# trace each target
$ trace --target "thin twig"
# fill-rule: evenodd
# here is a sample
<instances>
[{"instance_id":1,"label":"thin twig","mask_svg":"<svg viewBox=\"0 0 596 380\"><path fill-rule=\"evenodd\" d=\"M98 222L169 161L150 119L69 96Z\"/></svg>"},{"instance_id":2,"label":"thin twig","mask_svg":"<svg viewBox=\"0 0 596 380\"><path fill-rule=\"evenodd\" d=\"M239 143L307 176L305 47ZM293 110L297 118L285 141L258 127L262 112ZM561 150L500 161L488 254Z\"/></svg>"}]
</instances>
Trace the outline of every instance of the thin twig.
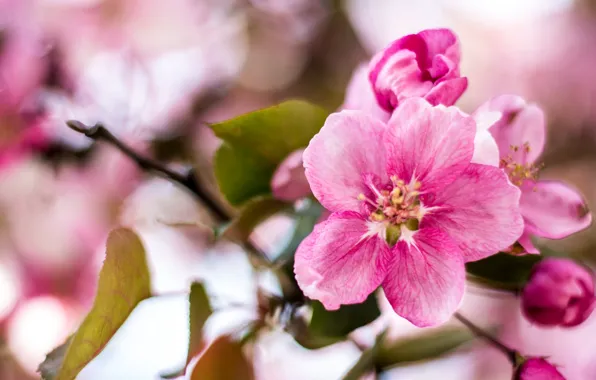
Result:
<instances>
[{"instance_id":1,"label":"thin twig","mask_svg":"<svg viewBox=\"0 0 596 380\"><path fill-rule=\"evenodd\" d=\"M487 341L495 347L504 353L510 361L515 367L516 364L517 352L499 341L494 337L482 329L466 318L458 312L453 315L457 319L469 329L475 335Z\"/></svg>"},{"instance_id":2,"label":"thin twig","mask_svg":"<svg viewBox=\"0 0 596 380\"><path fill-rule=\"evenodd\" d=\"M212 212L219 222L225 223L230 221L231 217L226 210L210 197L206 191L199 184L192 172L186 175L173 171L161 163L146 157L142 156L121 141L108 130L100 123L95 124L92 128L79 121L73 120L65 122L70 128L96 141L103 141L115 147L137 164L141 169L159 174L172 181L181 185L193 194ZM249 241L243 243L243 248L256 258L262 263L269 264L270 261L266 253Z\"/></svg>"}]
</instances>

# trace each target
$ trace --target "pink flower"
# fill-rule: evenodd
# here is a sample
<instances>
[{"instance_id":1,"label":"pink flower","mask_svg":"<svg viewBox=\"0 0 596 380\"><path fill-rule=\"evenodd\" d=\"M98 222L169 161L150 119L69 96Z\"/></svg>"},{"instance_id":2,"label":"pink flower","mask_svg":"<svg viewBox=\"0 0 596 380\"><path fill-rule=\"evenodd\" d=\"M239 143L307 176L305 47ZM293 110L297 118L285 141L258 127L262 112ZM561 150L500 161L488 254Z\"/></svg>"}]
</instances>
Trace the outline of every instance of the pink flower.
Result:
<instances>
[{"instance_id":1,"label":"pink flower","mask_svg":"<svg viewBox=\"0 0 596 380\"><path fill-rule=\"evenodd\" d=\"M591 225L592 217L582 196L575 190L562 182L549 180L537 180L540 167L536 162L544 148L545 138L545 123L543 111L535 105L528 105L521 97L510 95L502 95L491 100L480 107L475 113L476 118L493 118L497 121L487 126L497 143L500 155L500 166L508 174L510 181L522 190L520 205L525 224L525 230L519 242L527 253L539 253L530 240L530 234L553 239L564 238Z\"/></svg>"},{"instance_id":2,"label":"pink flower","mask_svg":"<svg viewBox=\"0 0 596 380\"><path fill-rule=\"evenodd\" d=\"M432 326L446 321L457 308L462 298L465 282L464 263L485 258L512 244L521 235L523 223L518 207L520 191L508 182L504 172L495 167L471 163L476 127L474 120L453 107L433 107L423 99L410 99L403 102L387 124L363 112L346 110L330 115L320 132L313 138L303 154L306 175L314 195L332 213L327 220L315 226L314 230L302 243L296 252L295 269L297 282L306 296L321 301L327 309L335 309L344 304L360 303L378 287L382 286L395 312L418 326Z\"/></svg>"},{"instance_id":3,"label":"pink flower","mask_svg":"<svg viewBox=\"0 0 596 380\"><path fill-rule=\"evenodd\" d=\"M593 311L596 301L594 294L594 280L592 274L585 268L568 259L560 259L550 258L542 261L535 266L528 282L523 290L521 299L523 312L528 320L539 325L550 326L560 325L566 327L572 327L580 324L586 320Z\"/></svg>"},{"instance_id":4,"label":"pink flower","mask_svg":"<svg viewBox=\"0 0 596 380\"><path fill-rule=\"evenodd\" d=\"M551 364L543 358L534 357L527 360L518 368L514 376L514 380L565 380L561 373Z\"/></svg>"},{"instance_id":5,"label":"pink flower","mask_svg":"<svg viewBox=\"0 0 596 380\"><path fill-rule=\"evenodd\" d=\"M374 57L371 62L369 78L380 106L390 112L399 106L405 99L415 97L423 97L433 105L443 104L449 106L454 104L467 88L467 78L460 76L459 70L460 52L458 40L454 33L448 29L429 29L416 34L408 35L395 41Z\"/></svg>"},{"instance_id":6,"label":"pink flower","mask_svg":"<svg viewBox=\"0 0 596 380\"><path fill-rule=\"evenodd\" d=\"M310 195L311 193L310 187L305 175L302 157L304 149L300 149L291 153L277 168L272 178L271 186L274 197L281 200L290 201L295 201Z\"/></svg>"}]
</instances>

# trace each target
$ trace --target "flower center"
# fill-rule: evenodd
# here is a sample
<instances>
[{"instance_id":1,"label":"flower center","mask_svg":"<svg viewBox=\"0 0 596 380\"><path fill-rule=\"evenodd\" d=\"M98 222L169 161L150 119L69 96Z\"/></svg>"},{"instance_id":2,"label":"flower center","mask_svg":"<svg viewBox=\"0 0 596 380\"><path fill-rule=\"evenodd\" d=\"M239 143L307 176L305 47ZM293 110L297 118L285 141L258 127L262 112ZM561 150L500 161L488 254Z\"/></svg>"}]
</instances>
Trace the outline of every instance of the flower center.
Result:
<instances>
[{"instance_id":1,"label":"flower center","mask_svg":"<svg viewBox=\"0 0 596 380\"><path fill-rule=\"evenodd\" d=\"M525 142L521 147L514 145L510 146L511 153L505 157L501 158L500 162L500 166L508 176L511 182L516 186L520 186L527 180L532 180L534 181L538 179L538 174L543 165L536 165L532 163L522 163L518 162L520 149L521 151L521 161L523 162L527 161L526 158L531 149L529 143ZM517 156L515 159L513 155Z\"/></svg>"},{"instance_id":2,"label":"flower center","mask_svg":"<svg viewBox=\"0 0 596 380\"><path fill-rule=\"evenodd\" d=\"M421 217L421 204L419 199L421 183L416 181L409 184L405 184L404 180L400 180L395 176L391 176L391 185L388 189L378 190L372 183L369 187L376 197L374 200L367 197L363 194L359 194L358 199L364 201L370 211L369 220L373 222L381 222L387 225L386 234L386 240L391 245L395 244L399 238L402 224L411 231L417 231Z\"/></svg>"}]
</instances>

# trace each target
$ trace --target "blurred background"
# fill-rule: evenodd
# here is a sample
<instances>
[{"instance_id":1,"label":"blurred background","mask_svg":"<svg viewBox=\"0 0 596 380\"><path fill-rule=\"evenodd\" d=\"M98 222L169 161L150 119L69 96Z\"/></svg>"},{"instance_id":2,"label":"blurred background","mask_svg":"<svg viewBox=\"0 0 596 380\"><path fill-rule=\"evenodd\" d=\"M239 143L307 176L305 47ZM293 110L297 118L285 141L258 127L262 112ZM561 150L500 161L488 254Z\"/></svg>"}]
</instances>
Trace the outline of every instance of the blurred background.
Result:
<instances>
[{"instance_id":1,"label":"blurred background","mask_svg":"<svg viewBox=\"0 0 596 380\"><path fill-rule=\"evenodd\" d=\"M257 285L272 283L266 278L255 278L242 249L230 244L212 245L207 237L179 226L199 222L208 216L190 195L167 181L146 175L115 149L92 141L66 127L64 120L77 119L90 125L101 121L113 134L139 151L183 169L191 159L209 179L210 160L219 142L205 125L293 98L305 98L332 111L343 102L344 91L354 69L395 38L431 27L450 27L461 38L463 75L469 77L469 88L458 104L469 113L490 98L503 93L518 94L544 108L549 123L542 177L563 179L581 190L591 206L596 202L596 0L583 0L253 0L0 0L0 380L39 378L35 371L47 352L64 341L92 305L99 268L104 257L107 232L116 225L132 226L140 235L148 252L154 292L172 295L142 302L101 354L82 371L78 379L159 379L159 373L182 366L186 355L188 310L185 292L193 279L204 279L211 294L231 302L255 305ZM469 288L463 308L470 318L484 325L503 325L501 339L531 355L547 355L570 380L596 379L596 315L578 328L564 330L535 328L522 318L515 297ZM260 337L254 351L257 379L338 379L358 358L361 352L348 341L313 353L297 345L289 335L276 330ZM512 372L504 356L481 343L433 362L397 368L382 377L389 379L509 379ZM541 242L546 246L596 263L595 226L566 240ZM293 221L275 216L255 231L254 239L269 253L286 240ZM207 335L211 338L244 322L255 312L250 307L218 312L207 324ZM417 334L417 330L387 309L382 319L390 322L395 335ZM368 326L357 332L364 341L372 339L376 326ZM177 149L182 140L193 149Z\"/></svg>"}]
</instances>

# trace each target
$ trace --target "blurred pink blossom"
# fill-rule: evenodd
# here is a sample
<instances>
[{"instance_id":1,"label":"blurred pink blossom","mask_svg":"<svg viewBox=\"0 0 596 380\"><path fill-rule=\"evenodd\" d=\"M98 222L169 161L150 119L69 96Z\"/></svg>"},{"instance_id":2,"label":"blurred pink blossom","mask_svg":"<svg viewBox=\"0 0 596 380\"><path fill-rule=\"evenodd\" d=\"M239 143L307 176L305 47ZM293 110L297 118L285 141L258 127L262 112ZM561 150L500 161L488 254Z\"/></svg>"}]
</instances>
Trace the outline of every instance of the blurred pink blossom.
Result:
<instances>
[{"instance_id":1,"label":"blurred pink blossom","mask_svg":"<svg viewBox=\"0 0 596 380\"><path fill-rule=\"evenodd\" d=\"M275 171L271 183L273 194L277 199L289 201L294 201L305 197L311 194L310 187L305 175L302 156L305 149L300 149L293 152L285 158Z\"/></svg>"},{"instance_id":2,"label":"blurred pink blossom","mask_svg":"<svg viewBox=\"0 0 596 380\"><path fill-rule=\"evenodd\" d=\"M547 258L536 265L531 276L522 293L522 309L526 317L530 322L545 326L553 326L558 325L566 327L573 327L585 321L591 314L596 303L594 296L594 281L592 273L585 268L568 259Z\"/></svg>"},{"instance_id":3,"label":"blurred pink blossom","mask_svg":"<svg viewBox=\"0 0 596 380\"><path fill-rule=\"evenodd\" d=\"M591 225L592 217L583 198L576 190L561 182L538 180L538 173L541 167L536 162L544 148L545 138L545 126L544 115L541 109L535 105L528 105L521 97L510 95L504 95L494 98L481 106L475 113L477 118L498 114L489 130L497 143L500 155L500 166L508 174L510 181L522 190L520 205L525 224L524 234L519 241L527 253L538 253L528 236L533 235L555 239L564 238Z\"/></svg>"},{"instance_id":4,"label":"blurred pink blossom","mask_svg":"<svg viewBox=\"0 0 596 380\"><path fill-rule=\"evenodd\" d=\"M471 163L476 127L474 120L455 108L433 107L423 99L408 99L398 107L387 125L365 113L345 110L330 116L321 130L311 141L303 156L307 179L315 196L332 214L325 222L319 223L296 251L295 268L297 282L307 297L319 300L329 309L336 309L342 304L360 303L381 284L396 313L418 326L432 326L446 321L457 308L463 296L465 281L464 263L487 257L512 244L522 232L523 224L518 208L519 191L507 181L504 173L497 168Z\"/></svg>"},{"instance_id":5,"label":"blurred pink blossom","mask_svg":"<svg viewBox=\"0 0 596 380\"><path fill-rule=\"evenodd\" d=\"M407 98L416 97L423 97L434 105L441 104L449 106L454 104L467 88L467 79L460 76L459 70L460 52L459 43L454 33L447 29L429 29L416 34L408 35L397 40L392 43L372 59L370 67L370 79L380 106L386 110L391 111Z\"/></svg>"}]
</instances>

